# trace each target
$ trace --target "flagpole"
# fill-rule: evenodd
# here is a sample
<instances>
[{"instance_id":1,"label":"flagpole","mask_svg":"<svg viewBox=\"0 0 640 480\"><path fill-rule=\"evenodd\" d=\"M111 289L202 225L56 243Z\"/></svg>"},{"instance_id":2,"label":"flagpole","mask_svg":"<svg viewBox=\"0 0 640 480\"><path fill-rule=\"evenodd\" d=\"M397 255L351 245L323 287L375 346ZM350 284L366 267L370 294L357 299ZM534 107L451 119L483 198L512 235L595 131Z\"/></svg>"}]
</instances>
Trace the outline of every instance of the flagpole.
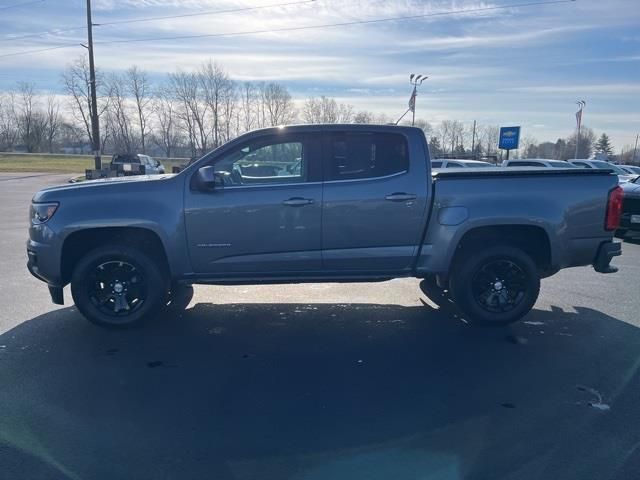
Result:
<instances>
[{"instance_id":1,"label":"flagpole","mask_svg":"<svg viewBox=\"0 0 640 480\"><path fill-rule=\"evenodd\" d=\"M418 86L414 85L413 93L412 93L414 100L414 106L412 109L412 126L416 125L415 124L415 101L417 94L417 87Z\"/></svg>"},{"instance_id":2,"label":"flagpole","mask_svg":"<svg viewBox=\"0 0 640 480\"><path fill-rule=\"evenodd\" d=\"M579 105L579 109L576 114L577 122L577 128L576 145L574 159L577 159L578 157L580 138L582 118L582 114L583 108L586 104L582 99L576 103Z\"/></svg>"},{"instance_id":3,"label":"flagpole","mask_svg":"<svg viewBox=\"0 0 640 480\"><path fill-rule=\"evenodd\" d=\"M397 121L399 122L409 110L412 111L412 126L415 126L415 106L417 94L417 86L421 85L423 81L427 79L428 77L424 75L417 75L412 73L409 78L410 80L410 84L414 87L408 104L409 108L405 114Z\"/></svg>"}]
</instances>

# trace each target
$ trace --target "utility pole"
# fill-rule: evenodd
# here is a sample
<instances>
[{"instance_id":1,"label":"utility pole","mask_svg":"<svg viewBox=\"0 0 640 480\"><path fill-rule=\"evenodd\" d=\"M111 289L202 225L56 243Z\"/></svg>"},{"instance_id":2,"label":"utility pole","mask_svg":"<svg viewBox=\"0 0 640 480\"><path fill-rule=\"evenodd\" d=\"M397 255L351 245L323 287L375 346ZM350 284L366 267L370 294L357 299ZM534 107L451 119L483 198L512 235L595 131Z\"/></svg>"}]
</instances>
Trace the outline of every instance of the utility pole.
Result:
<instances>
[{"instance_id":1,"label":"utility pole","mask_svg":"<svg viewBox=\"0 0 640 480\"><path fill-rule=\"evenodd\" d=\"M87 20L88 42L88 48L90 76L91 111L91 118L93 146L95 167L96 170L101 170L100 141L100 135L98 111L97 101L96 82L95 68L93 47L93 43L92 26L93 28L91 9L91 0L87 0Z\"/></svg>"},{"instance_id":2,"label":"utility pole","mask_svg":"<svg viewBox=\"0 0 640 480\"><path fill-rule=\"evenodd\" d=\"M640 134L637 134L636 136L634 148L632 160L632 164L634 164L636 159L636 154L637 150L638 142L640 135Z\"/></svg>"}]
</instances>

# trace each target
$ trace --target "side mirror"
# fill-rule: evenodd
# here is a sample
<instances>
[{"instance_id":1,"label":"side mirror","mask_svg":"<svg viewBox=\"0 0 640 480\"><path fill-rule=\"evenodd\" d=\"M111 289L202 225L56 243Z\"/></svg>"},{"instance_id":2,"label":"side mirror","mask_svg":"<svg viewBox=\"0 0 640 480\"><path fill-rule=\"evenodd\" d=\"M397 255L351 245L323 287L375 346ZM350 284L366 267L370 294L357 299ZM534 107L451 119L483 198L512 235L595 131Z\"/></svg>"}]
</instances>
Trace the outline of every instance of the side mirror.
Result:
<instances>
[{"instance_id":1,"label":"side mirror","mask_svg":"<svg viewBox=\"0 0 640 480\"><path fill-rule=\"evenodd\" d=\"M195 186L198 190L203 191L210 191L214 189L216 185L216 179L215 168L212 166L205 166L198 169L195 176Z\"/></svg>"},{"instance_id":2,"label":"side mirror","mask_svg":"<svg viewBox=\"0 0 640 480\"><path fill-rule=\"evenodd\" d=\"M230 176L230 173L225 171L215 171L214 166L204 166L197 170L194 179L194 185L197 190L204 191L211 191L215 189L224 187L225 183L225 178Z\"/></svg>"}]
</instances>

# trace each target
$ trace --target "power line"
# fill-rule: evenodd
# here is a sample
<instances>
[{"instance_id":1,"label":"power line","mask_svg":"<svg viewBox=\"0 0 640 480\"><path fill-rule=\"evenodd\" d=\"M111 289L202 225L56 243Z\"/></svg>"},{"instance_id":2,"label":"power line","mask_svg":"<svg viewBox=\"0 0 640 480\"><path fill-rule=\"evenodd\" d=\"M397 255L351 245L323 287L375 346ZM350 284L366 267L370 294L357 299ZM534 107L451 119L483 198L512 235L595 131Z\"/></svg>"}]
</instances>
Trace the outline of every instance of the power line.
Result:
<instances>
[{"instance_id":1,"label":"power line","mask_svg":"<svg viewBox=\"0 0 640 480\"><path fill-rule=\"evenodd\" d=\"M46 0L31 0L33 1L29 1L5 6L0 6L0 10L4 10L21 7L43 2Z\"/></svg>"},{"instance_id":2,"label":"power line","mask_svg":"<svg viewBox=\"0 0 640 480\"><path fill-rule=\"evenodd\" d=\"M116 44L137 43L141 42L175 40L221 37L229 37L273 33L308 30L380 23L395 21L402 21L445 16L457 15L526 7L573 3L577 0L544 0L525 3L502 5L469 9L463 9L441 12L404 16L390 17L378 19L362 20L296 27L285 27L279 28L225 33L156 37L115 40L94 42L101 45ZM46 48L0 55L0 58L29 54L77 46L77 44L65 44Z\"/></svg>"},{"instance_id":3,"label":"power line","mask_svg":"<svg viewBox=\"0 0 640 480\"><path fill-rule=\"evenodd\" d=\"M187 39L242 36L249 35L318 29L347 26L381 23L393 21L403 21L433 17L474 13L518 7L526 7L568 3L572 3L577 0L545 0L519 4L502 5L489 7L481 7L470 9L463 9L445 12L441 12L404 16L390 17L378 19L364 20L358 20L343 22L316 25L295 27L285 27L274 29L269 29L237 32L210 34L203 34L179 36L155 37L136 39L127 39L96 42L102 44L117 44L156 41Z\"/></svg>"},{"instance_id":4,"label":"power line","mask_svg":"<svg viewBox=\"0 0 640 480\"><path fill-rule=\"evenodd\" d=\"M251 7L244 7L222 10L213 10L174 15L150 17L143 17L134 19L122 20L108 22L94 23L93 25L97 27L111 26L125 24L148 22L171 19L234 13L261 10L273 8L299 5L304 4L315 3L316 0L304 0L297 1L264 5ZM0 38L0 42L7 41L12 41L30 38L38 37L50 34L54 34L65 33L80 30L86 30L87 26L78 26L74 27L65 27L37 33L32 33L14 37L6 37Z\"/></svg>"},{"instance_id":5,"label":"power line","mask_svg":"<svg viewBox=\"0 0 640 480\"><path fill-rule=\"evenodd\" d=\"M233 13L266 9L271 8L290 6L304 4L313 3L317 0L305 0L301 1L298 1L282 3L251 7L244 7L232 9L212 11L207 11L192 13L173 15L142 18L99 23L95 26L106 26L124 24L147 22L160 20L181 18L207 15Z\"/></svg>"}]
</instances>

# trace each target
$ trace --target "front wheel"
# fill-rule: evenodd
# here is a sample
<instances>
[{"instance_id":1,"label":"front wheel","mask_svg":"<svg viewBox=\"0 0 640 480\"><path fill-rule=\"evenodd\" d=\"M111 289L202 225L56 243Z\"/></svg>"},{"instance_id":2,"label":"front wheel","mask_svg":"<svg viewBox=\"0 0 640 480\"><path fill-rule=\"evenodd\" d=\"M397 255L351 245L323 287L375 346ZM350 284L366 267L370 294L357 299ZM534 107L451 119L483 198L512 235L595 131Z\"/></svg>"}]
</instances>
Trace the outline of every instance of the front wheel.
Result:
<instances>
[{"instance_id":1,"label":"front wheel","mask_svg":"<svg viewBox=\"0 0 640 480\"><path fill-rule=\"evenodd\" d=\"M519 320L530 311L538 298L540 287L540 275L532 259L520 249L508 246L495 246L482 251L474 251L457 261L450 282L450 290L454 302L474 323L488 325L505 325Z\"/></svg>"},{"instance_id":2,"label":"front wheel","mask_svg":"<svg viewBox=\"0 0 640 480\"><path fill-rule=\"evenodd\" d=\"M78 263L73 272L71 283L71 293L78 310L90 321L101 326L120 328L132 326L155 314L164 302L167 289L165 276L155 260L141 250L123 245L98 247L86 254Z\"/></svg>"}]
</instances>

